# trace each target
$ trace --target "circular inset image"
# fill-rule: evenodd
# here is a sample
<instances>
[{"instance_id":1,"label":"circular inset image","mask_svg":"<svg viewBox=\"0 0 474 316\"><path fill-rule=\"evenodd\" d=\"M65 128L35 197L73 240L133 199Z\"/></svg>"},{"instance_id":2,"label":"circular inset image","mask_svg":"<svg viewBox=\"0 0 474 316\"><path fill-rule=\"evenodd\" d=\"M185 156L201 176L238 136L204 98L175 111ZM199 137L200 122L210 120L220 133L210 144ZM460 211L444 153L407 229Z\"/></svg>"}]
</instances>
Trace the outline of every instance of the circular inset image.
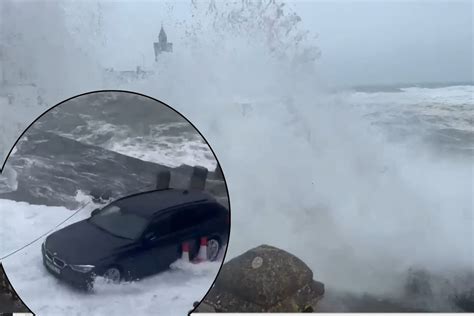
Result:
<instances>
[{"instance_id":1,"label":"circular inset image","mask_svg":"<svg viewBox=\"0 0 474 316\"><path fill-rule=\"evenodd\" d=\"M0 257L9 280L22 301L35 315L185 315L193 307L193 302L201 300L212 286L224 259L230 232L230 207L227 186L220 166L212 150L204 138L188 120L167 105L143 95L122 91L100 91L85 94L66 100L45 113L30 126L17 142L5 164L0 183Z\"/></svg>"}]
</instances>

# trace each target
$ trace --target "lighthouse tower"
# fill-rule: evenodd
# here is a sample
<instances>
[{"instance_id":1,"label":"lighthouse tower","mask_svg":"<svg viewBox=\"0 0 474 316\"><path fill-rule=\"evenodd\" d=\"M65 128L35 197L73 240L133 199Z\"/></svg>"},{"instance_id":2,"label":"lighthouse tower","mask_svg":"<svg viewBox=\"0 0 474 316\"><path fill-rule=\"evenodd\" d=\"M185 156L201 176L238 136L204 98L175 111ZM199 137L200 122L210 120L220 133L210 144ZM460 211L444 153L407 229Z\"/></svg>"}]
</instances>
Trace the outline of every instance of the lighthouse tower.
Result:
<instances>
[{"instance_id":1,"label":"lighthouse tower","mask_svg":"<svg viewBox=\"0 0 474 316\"><path fill-rule=\"evenodd\" d=\"M173 44L169 42L168 42L166 33L163 27L163 25L161 25L161 27L158 38L158 42L154 42L155 61L159 60L158 59L158 55L159 55L164 52L172 52L173 50Z\"/></svg>"}]
</instances>

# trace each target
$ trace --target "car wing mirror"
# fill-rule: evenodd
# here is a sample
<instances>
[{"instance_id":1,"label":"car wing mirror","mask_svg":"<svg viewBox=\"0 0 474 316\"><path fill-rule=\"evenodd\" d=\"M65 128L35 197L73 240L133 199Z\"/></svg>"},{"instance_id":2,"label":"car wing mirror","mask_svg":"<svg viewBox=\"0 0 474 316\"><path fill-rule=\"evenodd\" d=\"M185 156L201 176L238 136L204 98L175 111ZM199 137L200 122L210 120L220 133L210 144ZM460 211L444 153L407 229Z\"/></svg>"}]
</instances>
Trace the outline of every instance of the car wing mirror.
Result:
<instances>
[{"instance_id":1,"label":"car wing mirror","mask_svg":"<svg viewBox=\"0 0 474 316\"><path fill-rule=\"evenodd\" d=\"M98 208L94 210L91 212L91 217L97 215L99 213L100 209Z\"/></svg>"}]
</instances>

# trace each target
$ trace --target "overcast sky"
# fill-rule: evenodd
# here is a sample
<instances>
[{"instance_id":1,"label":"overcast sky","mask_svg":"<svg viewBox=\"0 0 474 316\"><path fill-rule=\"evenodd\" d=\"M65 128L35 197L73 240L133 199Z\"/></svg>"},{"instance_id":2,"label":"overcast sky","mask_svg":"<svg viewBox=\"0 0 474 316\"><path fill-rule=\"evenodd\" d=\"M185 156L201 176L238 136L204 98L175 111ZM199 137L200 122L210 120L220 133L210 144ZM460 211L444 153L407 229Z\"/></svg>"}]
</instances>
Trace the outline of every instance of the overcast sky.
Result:
<instances>
[{"instance_id":1,"label":"overcast sky","mask_svg":"<svg viewBox=\"0 0 474 316\"><path fill-rule=\"evenodd\" d=\"M473 0L409 0L385 1L373 0L369 1L349 0L316 0L312 1L290 1L290 6L296 10L303 19L303 26L320 35L318 41L323 55L319 62L320 74L326 81L341 84L374 84L469 81L473 81ZM173 19L185 19L189 16L183 11L189 11L190 0L174 6L155 5L150 2L133 3L129 1L116 2L112 5L105 6L109 27L112 26L114 35L109 38L109 49L120 50L120 42L128 41L135 49L137 53L126 56L122 54L108 54L109 66L115 66L119 68L133 68L138 64L150 64L153 60L153 53L150 44L157 36L161 22L169 25ZM168 28L169 38L179 47L179 40L173 37L173 30ZM139 37L136 33L136 29L141 29Z\"/></svg>"},{"instance_id":2,"label":"overcast sky","mask_svg":"<svg viewBox=\"0 0 474 316\"><path fill-rule=\"evenodd\" d=\"M319 33L319 41L323 55L320 63L321 71L328 77L338 82L361 83L425 82L442 81L473 81L473 1L469 0L422 1L418 0L378 1L328 0L299 2L296 6L305 24L311 29Z\"/></svg>"}]
</instances>

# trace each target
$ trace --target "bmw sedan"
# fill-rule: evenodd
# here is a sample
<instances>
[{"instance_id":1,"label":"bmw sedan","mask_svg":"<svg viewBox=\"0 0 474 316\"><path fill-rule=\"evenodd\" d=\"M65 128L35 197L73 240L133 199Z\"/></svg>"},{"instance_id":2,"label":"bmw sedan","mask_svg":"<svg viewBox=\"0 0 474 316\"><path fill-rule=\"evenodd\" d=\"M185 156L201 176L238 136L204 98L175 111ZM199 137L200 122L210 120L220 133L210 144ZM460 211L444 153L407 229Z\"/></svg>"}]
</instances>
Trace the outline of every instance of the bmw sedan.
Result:
<instances>
[{"instance_id":1,"label":"bmw sedan","mask_svg":"<svg viewBox=\"0 0 474 316\"><path fill-rule=\"evenodd\" d=\"M113 282L136 280L165 270L182 255L182 245L185 241L190 244L190 258L196 257L199 247L199 240L203 237L207 237L208 261L218 260L221 249L227 244L230 226L230 218L229 211L208 194L198 191L167 189L147 192L125 197L93 212L90 218L73 224L55 232L48 236L42 246L43 263L48 271L57 277L77 286L92 289L95 277L100 276Z\"/></svg>"}]
</instances>

